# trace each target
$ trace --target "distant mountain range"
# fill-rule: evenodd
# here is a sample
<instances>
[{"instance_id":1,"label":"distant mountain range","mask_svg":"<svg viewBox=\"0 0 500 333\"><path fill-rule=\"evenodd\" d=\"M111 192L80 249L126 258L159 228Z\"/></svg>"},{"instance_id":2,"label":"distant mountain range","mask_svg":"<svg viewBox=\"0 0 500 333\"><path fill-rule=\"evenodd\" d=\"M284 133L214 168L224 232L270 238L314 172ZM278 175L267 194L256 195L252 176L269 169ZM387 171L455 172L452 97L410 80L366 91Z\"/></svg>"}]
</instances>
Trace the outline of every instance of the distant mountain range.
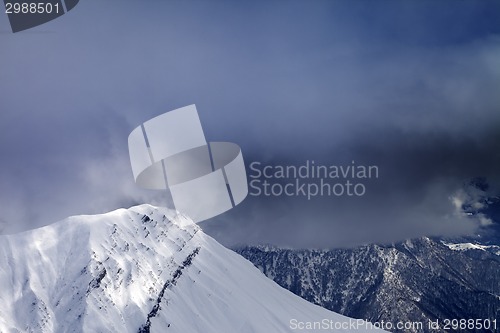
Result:
<instances>
[{"instance_id":1,"label":"distant mountain range","mask_svg":"<svg viewBox=\"0 0 500 333\"><path fill-rule=\"evenodd\" d=\"M350 249L314 250L295 250L264 246L238 247L234 250L252 262L267 276L288 290L318 305L350 317L366 319L373 322L408 323L422 323L422 328L417 325L400 329L393 327L392 332L500 332L500 197L487 197L488 184L483 178L475 178L464 187L465 199L462 209L465 215L485 218L490 222L481 227L475 235L451 239L424 237L388 245L368 245ZM476 319L475 324L465 327L459 323ZM440 323L439 328L429 327L430 321Z\"/></svg>"},{"instance_id":2,"label":"distant mountain range","mask_svg":"<svg viewBox=\"0 0 500 333\"><path fill-rule=\"evenodd\" d=\"M447 243L441 240L424 237L387 246L369 245L353 249L342 249L318 251L314 250L296 250L267 247L243 247L235 250L252 262L267 276L282 286L305 299L328 309L350 317L361 318L376 322L405 323L422 323L422 327L413 326L402 329L392 328L392 332L500 332L500 247L496 245L485 245L478 243ZM467 329L443 329L428 328L431 321L443 324L452 319L464 320L478 319L485 324L482 329L478 324Z\"/></svg>"}]
</instances>

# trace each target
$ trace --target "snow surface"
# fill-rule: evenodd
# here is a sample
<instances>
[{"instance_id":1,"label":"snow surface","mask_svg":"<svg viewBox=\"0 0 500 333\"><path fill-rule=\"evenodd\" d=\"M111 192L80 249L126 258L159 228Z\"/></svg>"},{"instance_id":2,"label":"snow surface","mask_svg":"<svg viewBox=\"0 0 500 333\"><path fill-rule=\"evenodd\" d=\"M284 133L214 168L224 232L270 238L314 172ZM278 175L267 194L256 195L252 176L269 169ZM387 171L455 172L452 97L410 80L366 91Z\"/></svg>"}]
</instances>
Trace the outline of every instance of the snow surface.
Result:
<instances>
[{"instance_id":1,"label":"snow surface","mask_svg":"<svg viewBox=\"0 0 500 333\"><path fill-rule=\"evenodd\" d=\"M42 228L14 235L0 236L0 332L156 332L209 333L258 332L262 333L332 331L323 329L313 330L292 329L289 322L293 319L304 324L325 321L350 323L356 321L312 304L284 289L266 277L247 260L216 242L189 219L173 211L148 205L143 205L125 209L120 209L103 215L75 216ZM361 325L360 331L370 330Z\"/></svg>"},{"instance_id":2,"label":"snow surface","mask_svg":"<svg viewBox=\"0 0 500 333\"><path fill-rule=\"evenodd\" d=\"M478 250L483 251L487 251L497 255L500 255L500 246L494 245L485 245L469 243L460 243L454 244L450 243L446 243L442 243L447 246L450 249L456 251Z\"/></svg>"}]
</instances>

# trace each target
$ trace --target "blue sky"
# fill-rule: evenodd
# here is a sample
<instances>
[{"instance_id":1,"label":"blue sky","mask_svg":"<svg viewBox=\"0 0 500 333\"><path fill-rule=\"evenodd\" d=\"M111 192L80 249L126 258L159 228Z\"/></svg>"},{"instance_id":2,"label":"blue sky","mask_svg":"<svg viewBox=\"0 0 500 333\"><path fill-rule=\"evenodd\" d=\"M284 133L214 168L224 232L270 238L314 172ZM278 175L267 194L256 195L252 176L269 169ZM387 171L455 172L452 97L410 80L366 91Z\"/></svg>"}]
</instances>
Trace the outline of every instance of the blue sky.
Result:
<instances>
[{"instance_id":1,"label":"blue sky","mask_svg":"<svg viewBox=\"0 0 500 333\"><path fill-rule=\"evenodd\" d=\"M380 178L370 188L370 195L358 200L323 198L310 201L294 198L248 198L239 208L204 224L204 228L225 243L262 242L294 246L345 246L374 241L390 241L423 235L473 233L479 222L457 216L451 199L470 177L487 176L494 193L499 184L500 154L500 119L498 91L500 84L500 2L494 1L271 1L234 2L226 1L82 1L69 13L49 23L21 33L10 34L6 15L0 16L0 156L0 208L5 232L15 232L47 224L70 215L96 213L145 202L162 205L162 195L136 188L129 167L126 137L135 126L161 113L190 104L196 104L208 140L238 142L248 164L255 161L272 164L299 164L308 159L336 165L352 161L380 166Z\"/></svg>"}]
</instances>

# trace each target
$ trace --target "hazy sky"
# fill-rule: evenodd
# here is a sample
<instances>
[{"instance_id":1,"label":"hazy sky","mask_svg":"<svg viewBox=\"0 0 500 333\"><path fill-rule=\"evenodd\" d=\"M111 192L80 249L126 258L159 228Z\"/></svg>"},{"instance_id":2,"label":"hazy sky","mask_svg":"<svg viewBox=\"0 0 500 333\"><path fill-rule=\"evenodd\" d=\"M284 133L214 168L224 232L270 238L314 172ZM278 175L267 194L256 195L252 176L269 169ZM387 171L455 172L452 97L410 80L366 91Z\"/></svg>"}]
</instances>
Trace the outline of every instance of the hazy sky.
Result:
<instances>
[{"instance_id":1,"label":"hazy sky","mask_svg":"<svg viewBox=\"0 0 500 333\"><path fill-rule=\"evenodd\" d=\"M163 194L139 189L133 182L128 156L127 138L130 131L144 121L169 110L196 103L208 141L231 141L240 145L247 165L254 161L272 165L300 165L310 159L327 165L366 164L379 166L379 178L368 183L365 197L278 198L249 196L239 207L201 225L223 243L269 243L291 246L348 246L368 242L384 242L425 235L453 235L473 232L485 220L463 217L457 210L457 202L474 199L460 188L472 177L487 177L493 193L498 193L500 170L500 1L108 1L82 0L75 9L58 19L28 31L11 34L6 15L0 14L0 225L7 234L45 225L70 215L98 213L142 203L164 204Z\"/></svg>"}]
</instances>

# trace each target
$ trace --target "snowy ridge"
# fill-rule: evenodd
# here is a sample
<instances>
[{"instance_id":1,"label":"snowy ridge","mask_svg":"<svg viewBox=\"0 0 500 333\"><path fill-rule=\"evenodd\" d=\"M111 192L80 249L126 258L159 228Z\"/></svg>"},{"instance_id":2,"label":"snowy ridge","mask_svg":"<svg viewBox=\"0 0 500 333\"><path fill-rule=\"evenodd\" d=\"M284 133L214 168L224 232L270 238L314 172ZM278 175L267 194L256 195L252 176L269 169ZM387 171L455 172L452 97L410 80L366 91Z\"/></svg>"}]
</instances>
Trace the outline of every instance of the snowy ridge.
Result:
<instances>
[{"instance_id":1,"label":"snowy ridge","mask_svg":"<svg viewBox=\"0 0 500 333\"><path fill-rule=\"evenodd\" d=\"M450 250L459 251L475 250L486 251L494 254L500 256L500 246L494 245L487 245L468 243L459 243L455 244L443 242L443 244L449 248Z\"/></svg>"},{"instance_id":2,"label":"snowy ridge","mask_svg":"<svg viewBox=\"0 0 500 333\"><path fill-rule=\"evenodd\" d=\"M294 319L298 322L319 322L326 319L336 322L350 322L350 319L307 302L275 284L250 263L237 254L225 248L203 233L199 227L188 219L172 211L147 205L142 205L100 215L72 217L42 228L19 234L0 237L0 332L218 332L298 332L290 328L290 321Z\"/></svg>"}]
</instances>

